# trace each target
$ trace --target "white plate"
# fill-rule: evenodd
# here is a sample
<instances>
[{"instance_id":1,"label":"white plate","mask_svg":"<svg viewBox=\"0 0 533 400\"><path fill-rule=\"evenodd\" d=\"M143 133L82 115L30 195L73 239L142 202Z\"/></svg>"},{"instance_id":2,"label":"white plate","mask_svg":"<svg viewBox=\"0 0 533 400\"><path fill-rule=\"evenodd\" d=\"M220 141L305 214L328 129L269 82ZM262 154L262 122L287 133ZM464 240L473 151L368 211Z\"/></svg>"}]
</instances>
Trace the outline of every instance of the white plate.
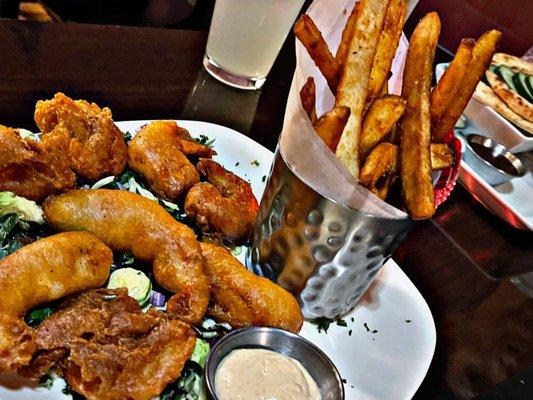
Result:
<instances>
[{"instance_id":1,"label":"white plate","mask_svg":"<svg viewBox=\"0 0 533 400\"><path fill-rule=\"evenodd\" d=\"M378 275L374 283L354 310L344 317L347 327L332 324L327 333L319 333L315 325L305 322L301 335L319 346L333 361L346 381L346 400L395 399L410 399L415 393L424 378L433 356L436 340L435 325L430 311L424 299L414 285L393 260L389 260ZM260 198L264 189L264 182L270 171L273 155L270 151L247 137L231 129L210 123L191 121L179 121L180 125L189 130L194 137L203 134L215 140L214 146L219 155L215 157L223 165L251 182L255 195ZM67 399L71 397L60 393L64 383L58 379L51 390L41 388L33 389L26 387L11 389L0 386L0 400ZM133 133L141 126L150 121L129 121L116 123L121 130ZM9 381L5 377L0 383Z\"/></svg>"},{"instance_id":2,"label":"white plate","mask_svg":"<svg viewBox=\"0 0 533 400\"><path fill-rule=\"evenodd\" d=\"M533 135L529 135L523 132L505 118L490 107L477 100L476 98L472 97L463 113L468 119L474 121L480 129L480 133L490 137L507 147L511 151L515 153L533 150ZM441 63L436 66L435 70L436 80L440 79L446 68L449 63Z\"/></svg>"},{"instance_id":3,"label":"white plate","mask_svg":"<svg viewBox=\"0 0 533 400\"><path fill-rule=\"evenodd\" d=\"M524 177L515 178L508 182L493 187L480 177L475 170L468 165L462 157L458 181L483 205L490 211L518 229L533 230L533 203L531 199L533 195L533 173L529 170ZM463 114L467 120L467 127L455 131L462 131L466 134L477 133L491 138L505 146L515 153L533 149L533 136L527 136L521 132L517 128L491 108L472 98L469 102ZM436 65L436 75L438 80L443 75L447 63ZM462 140L463 151L467 147L461 135L457 134L458 138Z\"/></svg>"}]
</instances>

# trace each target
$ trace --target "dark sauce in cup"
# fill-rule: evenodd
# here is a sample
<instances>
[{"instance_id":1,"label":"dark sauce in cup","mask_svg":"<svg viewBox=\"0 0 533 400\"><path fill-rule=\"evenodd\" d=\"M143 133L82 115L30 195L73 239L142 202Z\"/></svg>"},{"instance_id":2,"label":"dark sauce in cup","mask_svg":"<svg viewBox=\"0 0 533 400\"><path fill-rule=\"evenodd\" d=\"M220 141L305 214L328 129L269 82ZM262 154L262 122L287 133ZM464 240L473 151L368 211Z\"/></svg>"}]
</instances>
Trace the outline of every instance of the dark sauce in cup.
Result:
<instances>
[{"instance_id":1,"label":"dark sauce in cup","mask_svg":"<svg viewBox=\"0 0 533 400\"><path fill-rule=\"evenodd\" d=\"M495 167L508 174L516 176L520 174L511 162L505 156L501 155L494 155L490 149L481 144L471 142L470 145L474 152L478 155L483 159Z\"/></svg>"}]
</instances>

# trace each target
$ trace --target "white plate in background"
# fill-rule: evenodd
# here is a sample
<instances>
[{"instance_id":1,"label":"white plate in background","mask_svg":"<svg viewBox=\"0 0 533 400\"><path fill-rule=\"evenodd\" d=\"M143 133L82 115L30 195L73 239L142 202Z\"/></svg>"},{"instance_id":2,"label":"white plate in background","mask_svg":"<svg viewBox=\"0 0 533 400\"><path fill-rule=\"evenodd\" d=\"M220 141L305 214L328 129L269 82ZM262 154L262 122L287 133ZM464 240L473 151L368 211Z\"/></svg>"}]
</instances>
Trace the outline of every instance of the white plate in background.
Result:
<instances>
[{"instance_id":1,"label":"white plate in background","mask_svg":"<svg viewBox=\"0 0 533 400\"><path fill-rule=\"evenodd\" d=\"M472 195L476 199L490 211L514 227L525 230L533 230L533 175L531 170L527 171L526 175L493 187L480 177L474 169L468 165L462 157L458 180ZM466 143L458 132L462 131L465 135L476 133L489 137L502 144L515 153L533 150L533 136L528 136L521 131L491 108L473 98L469 102L463 114L466 118L466 128L456 129L456 136L462 140L463 152L466 147ZM436 76L439 80L448 64L447 63L436 65Z\"/></svg>"}]
</instances>

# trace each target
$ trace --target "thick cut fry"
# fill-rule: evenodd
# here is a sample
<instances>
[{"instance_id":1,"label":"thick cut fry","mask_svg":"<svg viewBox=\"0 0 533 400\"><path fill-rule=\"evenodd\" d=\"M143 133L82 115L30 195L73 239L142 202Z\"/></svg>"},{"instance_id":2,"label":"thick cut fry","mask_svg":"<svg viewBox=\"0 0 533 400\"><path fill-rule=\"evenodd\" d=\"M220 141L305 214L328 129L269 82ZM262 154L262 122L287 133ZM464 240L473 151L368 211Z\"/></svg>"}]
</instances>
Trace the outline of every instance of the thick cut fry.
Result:
<instances>
[{"instance_id":1,"label":"thick cut fry","mask_svg":"<svg viewBox=\"0 0 533 400\"><path fill-rule=\"evenodd\" d=\"M389 0L362 0L349 50L348 56L342 72L336 96L336 106L348 106L350 110L350 115L336 150L336 155L353 176L357 179L359 171L359 139L362 123L362 115L366 98L371 68L375 54L377 45L382 28Z\"/></svg>"},{"instance_id":2,"label":"thick cut fry","mask_svg":"<svg viewBox=\"0 0 533 400\"><path fill-rule=\"evenodd\" d=\"M330 149L334 152L336 148L344 128L349 117L350 111L349 107L339 106L332 109L332 110L324 114L315 122L314 127L318 135Z\"/></svg>"},{"instance_id":3,"label":"thick cut fry","mask_svg":"<svg viewBox=\"0 0 533 400\"><path fill-rule=\"evenodd\" d=\"M397 146L386 142L380 144L374 148L367 158L361 170L361 173L359 179L360 184L368 189L383 200L386 198L391 177L395 169L397 161Z\"/></svg>"},{"instance_id":4,"label":"thick cut fry","mask_svg":"<svg viewBox=\"0 0 533 400\"><path fill-rule=\"evenodd\" d=\"M367 102L377 97L388 78L393 59L395 55L399 42L404 24L406 19L407 7L408 0L390 0L387 12L385 18L383 28L377 47L370 76L369 89L368 87Z\"/></svg>"},{"instance_id":5,"label":"thick cut fry","mask_svg":"<svg viewBox=\"0 0 533 400\"><path fill-rule=\"evenodd\" d=\"M294 32L296 36L304 46L326 80L330 89L335 93L339 79L337 62L331 53L331 52L321 33L312 20L307 14L303 14L294 25Z\"/></svg>"},{"instance_id":6,"label":"thick cut fry","mask_svg":"<svg viewBox=\"0 0 533 400\"><path fill-rule=\"evenodd\" d=\"M431 167L433 171L442 169L450 167L454 164L455 158L454 153L448 145L444 143L432 143L430 147L430 151Z\"/></svg>"},{"instance_id":7,"label":"thick cut fry","mask_svg":"<svg viewBox=\"0 0 533 400\"><path fill-rule=\"evenodd\" d=\"M387 95L374 101L367 112L364 119L361 133L360 148L360 159L362 163L371 150L384 139L387 134L389 134L392 129L404 112L406 103L404 99L395 95Z\"/></svg>"},{"instance_id":8,"label":"thick cut fry","mask_svg":"<svg viewBox=\"0 0 533 400\"><path fill-rule=\"evenodd\" d=\"M387 172L392 176L396 176L399 172L399 165L397 155L393 155L393 150L389 147L393 145L397 154L397 146L387 142L380 144L373 149L368 156L364 164L360 177L360 182L364 187L369 187L369 182L373 182L368 177L376 177L374 181ZM446 144L442 143L432 143L430 147L431 170L436 171L453 166L455 159L454 151ZM385 152L392 153L386 157L390 157L394 161L390 168L385 168L380 164L387 160L381 160ZM381 168L382 174L375 170L376 168ZM384 143L388 146L383 147Z\"/></svg>"},{"instance_id":9,"label":"thick cut fry","mask_svg":"<svg viewBox=\"0 0 533 400\"><path fill-rule=\"evenodd\" d=\"M311 123L315 123L317 119L316 108L316 90L315 83L313 77L309 77L300 92L300 96L302 107L310 119Z\"/></svg>"},{"instance_id":10,"label":"thick cut fry","mask_svg":"<svg viewBox=\"0 0 533 400\"><path fill-rule=\"evenodd\" d=\"M340 69L344 66L348 53L349 46L352 38L356 22L359 9L361 3L357 2L354 6L350 15L343 30L341 40L335 56L335 58Z\"/></svg>"},{"instance_id":11,"label":"thick cut fry","mask_svg":"<svg viewBox=\"0 0 533 400\"><path fill-rule=\"evenodd\" d=\"M432 125L436 125L442 117L450 103L453 101L465 75L471 58L472 52L475 42L473 39L463 39L457 50L454 58L432 91L430 103L430 112Z\"/></svg>"},{"instance_id":12,"label":"thick cut fry","mask_svg":"<svg viewBox=\"0 0 533 400\"><path fill-rule=\"evenodd\" d=\"M417 25L412 35L408 51L403 78L403 84L402 93L407 101L406 109L401 123L400 146L400 160L402 195L406 209L411 217L415 219L422 219L431 217L435 211L433 187L431 177L430 142L431 137L429 108L431 80L434 56L440 30L440 21L437 13L431 11Z\"/></svg>"},{"instance_id":13,"label":"thick cut fry","mask_svg":"<svg viewBox=\"0 0 533 400\"><path fill-rule=\"evenodd\" d=\"M492 30L484 33L476 43L472 51L472 56L465 74L457 91L455 98L450 103L445 112L438 122L432 128L432 136L435 141L442 141L447 133L451 130L464 110L467 104L475 90L478 83L489 66L501 34L498 30Z\"/></svg>"}]
</instances>

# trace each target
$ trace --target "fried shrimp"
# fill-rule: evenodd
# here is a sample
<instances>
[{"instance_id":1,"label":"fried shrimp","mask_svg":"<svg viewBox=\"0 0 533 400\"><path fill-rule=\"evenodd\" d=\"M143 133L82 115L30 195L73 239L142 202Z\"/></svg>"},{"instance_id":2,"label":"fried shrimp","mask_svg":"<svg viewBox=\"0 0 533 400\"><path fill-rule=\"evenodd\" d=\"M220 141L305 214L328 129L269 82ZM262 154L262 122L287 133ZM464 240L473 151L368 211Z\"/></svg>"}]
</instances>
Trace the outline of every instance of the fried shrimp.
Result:
<instances>
[{"instance_id":1,"label":"fried shrimp","mask_svg":"<svg viewBox=\"0 0 533 400\"><path fill-rule=\"evenodd\" d=\"M25 314L27 310L39 304L55 300L70 294L101 286L108 278L112 261L112 251L95 236L86 232L65 232L38 240L21 248L0 261L0 293L6 294L0 304L0 312L21 317Z\"/></svg>"},{"instance_id":2,"label":"fried shrimp","mask_svg":"<svg viewBox=\"0 0 533 400\"><path fill-rule=\"evenodd\" d=\"M185 202L185 212L190 218L195 220L203 231L213 236L230 241L234 244L242 244L247 240L255 222L258 209L258 204L249 183L236 175L224 169L220 164L208 159L201 159L197 165L197 169L206 177L208 182L200 182L193 186L186 195Z\"/></svg>"},{"instance_id":3,"label":"fried shrimp","mask_svg":"<svg viewBox=\"0 0 533 400\"><path fill-rule=\"evenodd\" d=\"M10 191L18 195L34 200L40 200L52 193L59 192L75 186L76 178L70 167L67 155L69 143L69 137L65 131L59 130L43 137L41 141L37 142L32 139L22 139L16 130L0 125L0 191Z\"/></svg>"},{"instance_id":4,"label":"fried shrimp","mask_svg":"<svg viewBox=\"0 0 533 400\"><path fill-rule=\"evenodd\" d=\"M128 144L129 166L144 176L153 190L161 196L171 201L177 199L192 186L199 181L199 173L183 152L182 140L183 134L180 127L173 121L155 121L143 127Z\"/></svg>"},{"instance_id":5,"label":"fried shrimp","mask_svg":"<svg viewBox=\"0 0 533 400\"><path fill-rule=\"evenodd\" d=\"M97 190L74 190L46 200L43 206L45 218L50 225L59 230L86 230L93 233L114 250L132 252L135 257L144 262L152 262L155 280L162 286L175 294L169 302L168 311L189 323L196 323L204 316L209 300L209 288L207 279L204 273L202 256L199 245L192 230L177 221L157 203L134 193L124 191L99 189Z\"/></svg>"},{"instance_id":6,"label":"fried shrimp","mask_svg":"<svg viewBox=\"0 0 533 400\"><path fill-rule=\"evenodd\" d=\"M39 304L52 301L77 292L101 286L108 278L112 261L112 251L92 234L84 232L67 232L44 238L21 248L0 261L0 291L4 296L0 306L0 371L4 372L13 371L29 362L36 349L33 330L27 327L21 318L29 309Z\"/></svg>"},{"instance_id":7,"label":"fried shrimp","mask_svg":"<svg viewBox=\"0 0 533 400\"><path fill-rule=\"evenodd\" d=\"M34 116L36 124L43 133L43 137L57 129L65 130L70 138L68 153L71 167L75 173L92 181L97 180L104 176L119 174L125 166L127 159L127 148L123 135L113 121L110 109L106 107L102 109L94 103L89 103L84 100L73 100L62 93L56 93L53 99L37 102Z\"/></svg>"},{"instance_id":8,"label":"fried shrimp","mask_svg":"<svg viewBox=\"0 0 533 400\"><path fill-rule=\"evenodd\" d=\"M109 400L120 399L147 400L159 395L168 384L178 378L186 361L192 354L196 340L194 332L190 326L180 321L171 319L166 313L153 309L143 313L136 301L128 295L126 289L100 289L89 291L64 303L59 310L46 319L37 327L35 342L39 349L28 366L19 371L26 377L37 378L54 366L58 366L71 387L88 399Z\"/></svg>"},{"instance_id":9,"label":"fried shrimp","mask_svg":"<svg viewBox=\"0 0 533 400\"><path fill-rule=\"evenodd\" d=\"M200 243L206 271L210 281L212 293L208 314L213 316L217 320L229 323L232 327L237 328L251 326L265 326L281 328L295 333L299 332L303 323L303 317L299 306L295 298L286 290L267 279L256 275L244 267L231 253L221 246L207 243Z\"/></svg>"}]
</instances>

